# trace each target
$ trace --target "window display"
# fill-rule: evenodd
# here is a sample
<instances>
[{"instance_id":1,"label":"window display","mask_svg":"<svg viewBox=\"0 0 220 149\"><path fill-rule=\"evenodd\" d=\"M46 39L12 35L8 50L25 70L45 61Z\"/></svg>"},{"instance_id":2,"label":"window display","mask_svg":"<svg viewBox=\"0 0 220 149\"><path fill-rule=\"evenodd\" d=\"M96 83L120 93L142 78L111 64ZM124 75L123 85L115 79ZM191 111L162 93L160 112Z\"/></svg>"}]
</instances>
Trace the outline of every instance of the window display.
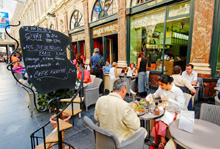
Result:
<instances>
[{"instance_id":1,"label":"window display","mask_svg":"<svg viewBox=\"0 0 220 149\"><path fill-rule=\"evenodd\" d=\"M166 74L171 75L173 70L173 66L180 65L185 70L187 52L187 48L189 36L189 32L190 22L189 12L190 2L188 1L182 3L176 4L168 7L169 11L168 13L169 17L174 17L176 18L171 20L171 18L166 20L166 29L164 30L165 15L166 11L166 7L163 7L145 12L131 16L130 41L130 62L137 64L137 52L142 51L145 55L148 61L148 65L149 69L159 71L165 71ZM164 38L164 33L165 35L165 41Z\"/></svg>"},{"instance_id":2,"label":"window display","mask_svg":"<svg viewBox=\"0 0 220 149\"><path fill-rule=\"evenodd\" d=\"M152 65L152 70L156 70L156 60L161 59L163 47L163 35L164 31L165 11L165 7L164 7L157 9L139 14L135 15L131 17L131 25L130 44L130 62L137 63L137 52L139 51L143 51L148 60L148 64L151 68Z\"/></svg>"},{"instance_id":3,"label":"window display","mask_svg":"<svg viewBox=\"0 0 220 149\"><path fill-rule=\"evenodd\" d=\"M95 21L102 18L106 17L115 13L117 13L117 7L116 0L97 0L95 3L93 10L92 17L92 21Z\"/></svg>"}]
</instances>

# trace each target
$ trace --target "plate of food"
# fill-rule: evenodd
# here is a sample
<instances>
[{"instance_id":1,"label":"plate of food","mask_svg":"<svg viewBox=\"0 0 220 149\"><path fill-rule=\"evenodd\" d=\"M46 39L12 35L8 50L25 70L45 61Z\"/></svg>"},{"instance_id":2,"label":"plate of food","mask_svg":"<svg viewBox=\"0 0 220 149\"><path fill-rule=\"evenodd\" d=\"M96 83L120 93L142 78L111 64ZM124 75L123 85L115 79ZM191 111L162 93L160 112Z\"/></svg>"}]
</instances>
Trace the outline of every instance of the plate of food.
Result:
<instances>
[{"instance_id":1,"label":"plate of food","mask_svg":"<svg viewBox=\"0 0 220 149\"><path fill-rule=\"evenodd\" d=\"M131 105L131 107L135 112L138 116L144 115L147 111L146 112L146 107L142 104L144 103L140 104L139 102L132 102Z\"/></svg>"}]
</instances>

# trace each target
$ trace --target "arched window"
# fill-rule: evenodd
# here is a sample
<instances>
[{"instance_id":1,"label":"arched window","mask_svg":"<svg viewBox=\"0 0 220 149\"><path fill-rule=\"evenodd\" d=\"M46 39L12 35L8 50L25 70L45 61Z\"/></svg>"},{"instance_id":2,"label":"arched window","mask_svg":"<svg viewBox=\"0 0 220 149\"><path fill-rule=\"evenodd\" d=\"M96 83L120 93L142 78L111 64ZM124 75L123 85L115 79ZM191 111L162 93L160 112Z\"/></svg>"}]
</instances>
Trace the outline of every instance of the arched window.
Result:
<instances>
[{"instance_id":1,"label":"arched window","mask_svg":"<svg viewBox=\"0 0 220 149\"><path fill-rule=\"evenodd\" d=\"M80 26L84 25L84 21L82 13L78 10L74 10L74 12L72 14L70 22L70 29L73 29Z\"/></svg>"},{"instance_id":2,"label":"arched window","mask_svg":"<svg viewBox=\"0 0 220 149\"><path fill-rule=\"evenodd\" d=\"M117 13L117 7L116 0L96 0L96 1L93 8L92 17L92 21L96 21L97 20L113 14L116 13Z\"/></svg>"},{"instance_id":3,"label":"arched window","mask_svg":"<svg viewBox=\"0 0 220 149\"><path fill-rule=\"evenodd\" d=\"M145 2L150 0L131 0L131 7Z\"/></svg>"}]
</instances>

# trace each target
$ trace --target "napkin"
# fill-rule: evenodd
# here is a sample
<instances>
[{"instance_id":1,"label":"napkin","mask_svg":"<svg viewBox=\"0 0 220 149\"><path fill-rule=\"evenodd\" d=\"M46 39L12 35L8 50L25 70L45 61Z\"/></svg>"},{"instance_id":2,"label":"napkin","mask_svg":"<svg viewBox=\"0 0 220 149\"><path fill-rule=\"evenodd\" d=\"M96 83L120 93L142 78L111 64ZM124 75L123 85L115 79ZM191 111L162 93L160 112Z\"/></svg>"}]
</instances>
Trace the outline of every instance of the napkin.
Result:
<instances>
[{"instance_id":1,"label":"napkin","mask_svg":"<svg viewBox=\"0 0 220 149\"><path fill-rule=\"evenodd\" d=\"M179 129L181 129L191 133L193 133L194 127L194 115L195 115L194 111L181 110L179 124Z\"/></svg>"}]
</instances>

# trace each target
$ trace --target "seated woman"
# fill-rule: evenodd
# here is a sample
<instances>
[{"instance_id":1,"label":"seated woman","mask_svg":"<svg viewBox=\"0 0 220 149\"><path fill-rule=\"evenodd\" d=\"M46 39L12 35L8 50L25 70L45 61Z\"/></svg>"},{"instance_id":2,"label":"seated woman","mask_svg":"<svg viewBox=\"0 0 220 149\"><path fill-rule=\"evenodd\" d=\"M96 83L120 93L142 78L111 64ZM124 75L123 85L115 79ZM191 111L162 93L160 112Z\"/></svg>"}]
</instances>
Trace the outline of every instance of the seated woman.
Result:
<instances>
[{"instance_id":1,"label":"seated woman","mask_svg":"<svg viewBox=\"0 0 220 149\"><path fill-rule=\"evenodd\" d=\"M90 73L89 71L85 69L83 64L80 64L83 70L84 74L83 83L90 83L91 82L91 78ZM76 66L78 71L77 77L80 81L82 77L82 73L78 63L77 64Z\"/></svg>"},{"instance_id":2,"label":"seated woman","mask_svg":"<svg viewBox=\"0 0 220 149\"><path fill-rule=\"evenodd\" d=\"M11 69L13 69L15 73L22 73L22 78L25 79L26 79L25 75L26 71L23 65L20 64L20 62L16 62L15 64L14 62L14 67Z\"/></svg>"},{"instance_id":3,"label":"seated woman","mask_svg":"<svg viewBox=\"0 0 220 149\"><path fill-rule=\"evenodd\" d=\"M105 73L109 73L110 69L112 66L109 62L107 59L106 64L103 69L103 70Z\"/></svg>"},{"instance_id":4,"label":"seated woman","mask_svg":"<svg viewBox=\"0 0 220 149\"><path fill-rule=\"evenodd\" d=\"M114 78L120 77L118 76L122 73L117 73L117 63L115 62L112 63L112 68L110 68L109 75L111 79L116 79Z\"/></svg>"},{"instance_id":5,"label":"seated woman","mask_svg":"<svg viewBox=\"0 0 220 149\"><path fill-rule=\"evenodd\" d=\"M158 149L163 149L166 143L165 137L166 133L166 129L171 122L176 119L177 114L181 112L180 111L185 109L185 99L183 93L180 88L176 87L173 83L172 85L173 79L173 78L165 74L162 74L158 80L159 86L159 87L156 92L152 95L154 99L160 97L163 103L165 101L167 102L167 106L164 114L163 117L159 118L155 120L151 135L155 138L154 141L154 142L157 146L159 145ZM151 144L150 149L154 149L156 148L153 144L152 146ZM160 136L161 143L158 142L158 140Z\"/></svg>"},{"instance_id":6,"label":"seated woman","mask_svg":"<svg viewBox=\"0 0 220 149\"><path fill-rule=\"evenodd\" d=\"M83 60L80 58L80 54L76 54L76 56L74 60L73 61L73 65L76 65L78 63L83 64Z\"/></svg>"},{"instance_id":7,"label":"seated woman","mask_svg":"<svg viewBox=\"0 0 220 149\"><path fill-rule=\"evenodd\" d=\"M137 75L137 73L134 63L130 63L129 65L130 66L126 68L125 73L127 73L127 76Z\"/></svg>"}]
</instances>

